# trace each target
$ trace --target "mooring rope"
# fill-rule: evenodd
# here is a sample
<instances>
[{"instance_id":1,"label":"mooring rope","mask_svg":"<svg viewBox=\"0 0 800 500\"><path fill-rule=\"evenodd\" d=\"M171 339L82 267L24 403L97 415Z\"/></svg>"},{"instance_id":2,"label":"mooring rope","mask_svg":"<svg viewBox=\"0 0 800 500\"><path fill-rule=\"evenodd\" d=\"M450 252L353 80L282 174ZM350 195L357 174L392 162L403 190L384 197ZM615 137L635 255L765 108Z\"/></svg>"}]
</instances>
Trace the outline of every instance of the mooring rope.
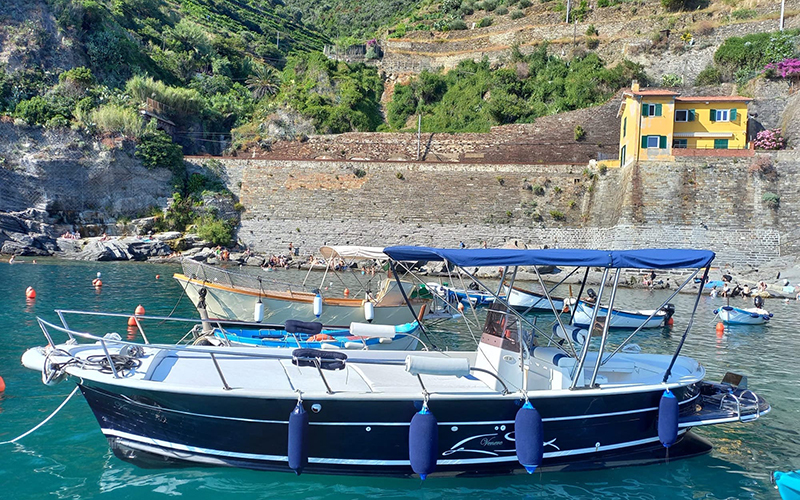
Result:
<instances>
[{"instance_id":1,"label":"mooring rope","mask_svg":"<svg viewBox=\"0 0 800 500\"><path fill-rule=\"evenodd\" d=\"M79 390L77 385L73 390L61 404L46 418L40 423L28 431L17 437L13 439L8 441L0 442L0 445L11 444L25 437L34 432L44 425L62 409L66 404L75 394Z\"/></svg>"}]
</instances>

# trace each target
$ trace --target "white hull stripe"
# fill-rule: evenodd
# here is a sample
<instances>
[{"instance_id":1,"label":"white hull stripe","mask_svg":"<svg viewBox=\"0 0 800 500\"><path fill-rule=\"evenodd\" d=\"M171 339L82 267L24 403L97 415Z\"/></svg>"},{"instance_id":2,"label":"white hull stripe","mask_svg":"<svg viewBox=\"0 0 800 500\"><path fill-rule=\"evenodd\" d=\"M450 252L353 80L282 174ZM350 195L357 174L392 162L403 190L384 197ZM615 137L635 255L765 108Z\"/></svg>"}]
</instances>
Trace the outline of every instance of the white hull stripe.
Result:
<instances>
[{"instance_id":1,"label":"white hull stripe","mask_svg":"<svg viewBox=\"0 0 800 500\"><path fill-rule=\"evenodd\" d=\"M168 451L207 455L219 457L276 462L288 462L288 457L280 455L266 455L225 451L189 446L141 436L111 429L100 428L105 436L121 438L126 446L164 456L169 456L186 460L215 463L214 459L205 459L201 457L177 455ZM607 451L637 446L657 442L658 438L654 437L645 439L595 447L549 452L544 453L544 458L553 458ZM309 463L341 465L386 466L410 466L410 460L382 460L326 458L308 457ZM464 459L437 459L437 465L461 465L510 462L518 461L516 455L499 457ZM686 430L680 430L679 435L684 434ZM219 463L224 463L221 459Z\"/></svg>"},{"instance_id":2,"label":"white hull stripe","mask_svg":"<svg viewBox=\"0 0 800 500\"><path fill-rule=\"evenodd\" d=\"M252 419L195 413L165 408L158 408L159 412L166 413L172 413L204 418L256 423L288 425L288 420L274 420ZM658 407L598 414L543 418L542 422L550 422L589 419L633 414L653 411L657 411ZM360 426L383 427L408 427L411 422L309 422L310 425L321 426ZM439 422L439 426L495 425L506 425L513 424L515 420L505 420L501 421L471 421ZM123 396L129 403L139 406L150 407L147 405ZM700 395L695 395L694 397L678 403L682 405L695 400ZM684 424L681 426L704 425L696 423Z\"/></svg>"}]
</instances>

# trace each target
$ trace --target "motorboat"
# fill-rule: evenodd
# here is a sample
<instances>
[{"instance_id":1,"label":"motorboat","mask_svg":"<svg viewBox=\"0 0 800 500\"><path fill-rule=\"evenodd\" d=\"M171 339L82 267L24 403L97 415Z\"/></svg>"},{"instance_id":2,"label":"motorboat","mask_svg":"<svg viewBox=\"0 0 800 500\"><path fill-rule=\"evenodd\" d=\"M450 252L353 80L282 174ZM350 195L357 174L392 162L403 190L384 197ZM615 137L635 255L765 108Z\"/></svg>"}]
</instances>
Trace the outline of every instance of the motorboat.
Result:
<instances>
[{"instance_id":1,"label":"motorboat","mask_svg":"<svg viewBox=\"0 0 800 500\"><path fill-rule=\"evenodd\" d=\"M325 289L326 277L337 267L350 268L340 262L375 261L386 261L388 258L379 247L349 246L324 246L319 250L328 265L317 288L312 288L306 284L308 277L302 285L280 282L249 273L237 272L187 259L182 260L183 272L174 274L174 278L196 306L203 302L210 318L240 321L251 321L281 324L288 320L315 321L328 325L348 325L353 322L368 322L377 324L396 325L414 321L430 303L431 299L424 289L407 281L369 276L361 290L346 291L346 295L337 295Z\"/></svg>"},{"instance_id":2,"label":"motorboat","mask_svg":"<svg viewBox=\"0 0 800 500\"><path fill-rule=\"evenodd\" d=\"M619 329L656 328L666 325L672 317L675 308L668 303L663 309L653 310L629 310L612 308L610 327ZM588 328L597 309L596 316L602 319L609 315L609 308L596 305L585 300L572 300L574 310L572 324L584 328Z\"/></svg>"},{"instance_id":3,"label":"motorboat","mask_svg":"<svg viewBox=\"0 0 800 500\"><path fill-rule=\"evenodd\" d=\"M739 308L728 305L725 305L713 311L724 324L739 325L761 325L767 323L772 316L766 309L754 307L752 308Z\"/></svg>"},{"instance_id":4,"label":"motorboat","mask_svg":"<svg viewBox=\"0 0 800 500\"><path fill-rule=\"evenodd\" d=\"M404 350L414 350L420 340L415 334L420 326L417 321L400 325L384 325L364 323L352 323L347 327L324 327L320 322L308 322L289 320L282 326L243 324L220 324L211 331L214 341L219 345L322 349L326 350L381 349Z\"/></svg>"},{"instance_id":5,"label":"motorboat","mask_svg":"<svg viewBox=\"0 0 800 500\"><path fill-rule=\"evenodd\" d=\"M383 476L484 475L597 468L664 462L708 452L712 444L692 432L693 427L752 421L771 411L768 402L731 376L726 383L707 382L702 364L680 353L697 309L674 352L665 354L628 351L630 336L615 345L609 337L611 315L605 317L599 335L553 335L510 308L499 296L489 308L477 346L473 350L404 352L372 350L334 351L319 349L252 348L138 343L107 334L82 332L37 317L48 345L27 350L21 360L26 367L41 372L46 385L68 379L79 386L115 456L148 467L182 463L293 472ZM714 254L703 250L639 250L617 251L569 250L445 249L406 246L384 248L392 267L403 261L445 261L460 268L570 265L604 269L599 296L613 309L621 269L692 269L684 288L700 271L706 279ZM571 328L555 315L559 332Z\"/></svg>"},{"instance_id":6,"label":"motorboat","mask_svg":"<svg viewBox=\"0 0 800 500\"><path fill-rule=\"evenodd\" d=\"M472 307L476 308L489 306L494 302L496 295L490 292L476 289L451 287L448 283L426 282L425 285L428 290L434 294L437 299L453 306L457 307L459 303L466 307Z\"/></svg>"}]
</instances>

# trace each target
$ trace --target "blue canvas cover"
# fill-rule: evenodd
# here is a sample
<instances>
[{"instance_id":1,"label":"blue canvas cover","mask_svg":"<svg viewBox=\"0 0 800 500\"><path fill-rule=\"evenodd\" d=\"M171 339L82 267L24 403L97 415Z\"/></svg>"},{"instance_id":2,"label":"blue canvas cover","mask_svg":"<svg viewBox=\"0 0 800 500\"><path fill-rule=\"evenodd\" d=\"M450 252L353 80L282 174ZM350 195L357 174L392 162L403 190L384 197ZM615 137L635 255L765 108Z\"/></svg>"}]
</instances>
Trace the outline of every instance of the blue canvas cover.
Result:
<instances>
[{"instance_id":1,"label":"blue canvas cover","mask_svg":"<svg viewBox=\"0 0 800 500\"><path fill-rule=\"evenodd\" d=\"M488 267L530 265L544 265L612 268L655 269L700 268L710 264L715 255L713 251L685 249L594 250L566 249L521 250L517 249L447 249L427 247L404 246L386 247L383 251L395 261L447 261L461 267Z\"/></svg>"}]
</instances>

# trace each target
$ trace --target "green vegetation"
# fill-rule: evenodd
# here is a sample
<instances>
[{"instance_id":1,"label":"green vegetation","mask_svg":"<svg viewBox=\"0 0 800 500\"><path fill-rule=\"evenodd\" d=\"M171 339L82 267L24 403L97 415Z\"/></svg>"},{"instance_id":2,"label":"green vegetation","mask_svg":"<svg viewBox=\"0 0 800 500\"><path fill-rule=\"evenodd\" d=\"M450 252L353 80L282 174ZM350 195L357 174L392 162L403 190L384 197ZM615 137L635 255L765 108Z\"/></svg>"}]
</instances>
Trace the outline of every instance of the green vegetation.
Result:
<instances>
[{"instance_id":1,"label":"green vegetation","mask_svg":"<svg viewBox=\"0 0 800 500\"><path fill-rule=\"evenodd\" d=\"M714 55L714 62L723 82L734 80L741 83L761 72L768 63L775 63L794 56L798 53L797 43L799 39L800 29L782 31L750 34L743 37L732 37L727 39L717 50Z\"/></svg>"},{"instance_id":2,"label":"green vegetation","mask_svg":"<svg viewBox=\"0 0 800 500\"><path fill-rule=\"evenodd\" d=\"M609 69L604 66L602 60L593 53L567 61L547 54L547 48L543 46L530 55L523 55L516 49L507 67L495 68L487 61L463 61L454 69L445 74L424 71L408 85L396 85L392 102L387 105L387 120L393 129L402 129L412 115L421 114L423 132L485 132L493 125L511 123L529 123L539 116L586 107L603 101L634 78L645 79L640 65L627 61ZM524 66L527 71L518 73L519 66Z\"/></svg>"}]
</instances>

